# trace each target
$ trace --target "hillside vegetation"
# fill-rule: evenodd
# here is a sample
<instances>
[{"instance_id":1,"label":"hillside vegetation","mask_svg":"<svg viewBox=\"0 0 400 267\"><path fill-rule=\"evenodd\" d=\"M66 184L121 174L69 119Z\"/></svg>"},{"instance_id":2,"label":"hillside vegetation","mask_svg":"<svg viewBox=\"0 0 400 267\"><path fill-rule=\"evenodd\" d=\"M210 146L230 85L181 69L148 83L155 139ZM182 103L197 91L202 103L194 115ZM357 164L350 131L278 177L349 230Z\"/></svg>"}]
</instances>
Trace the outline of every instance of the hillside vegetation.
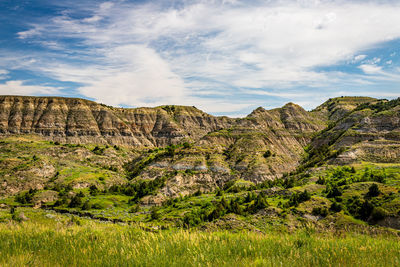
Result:
<instances>
[{"instance_id":1,"label":"hillside vegetation","mask_svg":"<svg viewBox=\"0 0 400 267\"><path fill-rule=\"evenodd\" d=\"M4 221L24 221L25 216L18 211L22 207L46 210L117 223L140 223L151 229L156 229L247 230L266 233L270 227L291 230L312 226L317 232L340 232L350 230L355 232L396 234L400 226L400 100L381 100L358 97L344 97L331 99L309 113L292 102L279 109L267 110L259 107L243 120L208 115L193 107L174 106L134 109L118 109L79 99L18 97L2 96L2 134L0 142L0 207L5 215ZM98 132L75 132L85 120L93 120ZM134 144L125 140L139 140L138 135L146 139ZM131 130L124 135L120 130L125 126ZM151 128L134 128L145 124L152 124ZM182 133L183 138L175 138L177 129Z\"/></svg>"}]
</instances>

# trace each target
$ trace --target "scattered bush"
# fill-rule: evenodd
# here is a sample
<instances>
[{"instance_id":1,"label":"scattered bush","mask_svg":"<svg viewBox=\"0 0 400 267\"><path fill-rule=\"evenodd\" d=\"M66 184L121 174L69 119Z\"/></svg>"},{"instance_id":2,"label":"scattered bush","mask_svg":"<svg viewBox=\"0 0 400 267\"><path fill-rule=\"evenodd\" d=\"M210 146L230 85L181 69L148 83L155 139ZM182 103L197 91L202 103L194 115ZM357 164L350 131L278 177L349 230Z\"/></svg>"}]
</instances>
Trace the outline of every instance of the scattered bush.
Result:
<instances>
[{"instance_id":1,"label":"scattered bush","mask_svg":"<svg viewBox=\"0 0 400 267\"><path fill-rule=\"evenodd\" d=\"M380 207L375 207L372 212L371 215L373 220L378 221L383 219L388 216L388 212L384 209Z\"/></svg>"},{"instance_id":2,"label":"scattered bush","mask_svg":"<svg viewBox=\"0 0 400 267\"><path fill-rule=\"evenodd\" d=\"M316 216L320 216L325 217L329 214L329 212L326 207L314 207L312 211L312 214Z\"/></svg>"},{"instance_id":3,"label":"scattered bush","mask_svg":"<svg viewBox=\"0 0 400 267\"><path fill-rule=\"evenodd\" d=\"M129 209L129 213L135 213L139 211L140 210L140 206L137 204L135 205L134 205Z\"/></svg>"},{"instance_id":4,"label":"scattered bush","mask_svg":"<svg viewBox=\"0 0 400 267\"><path fill-rule=\"evenodd\" d=\"M96 185L91 185L89 189L90 195L94 196L98 195L99 191Z\"/></svg>"},{"instance_id":5,"label":"scattered bush","mask_svg":"<svg viewBox=\"0 0 400 267\"><path fill-rule=\"evenodd\" d=\"M320 176L319 176L318 180L316 182L317 184L324 185L326 182L325 178L324 178Z\"/></svg>"},{"instance_id":6,"label":"scattered bush","mask_svg":"<svg viewBox=\"0 0 400 267\"><path fill-rule=\"evenodd\" d=\"M69 202L69 207L72 208L76 208L81 206L82 204L82 198L81 196L77 194L78 195L76 195L72 198L70 204Z\"/></svg>"},{"instance_id":7,"label":"scattered bush","mask_svg":"<svg viewBox=\"0 0 400 267\"><path fill-rule=\"evenodd\" d=\"M326 197L329 198L334 198L342 195L342 193L340 189L339 190L338 186L334 185L332 186L327 186L326 191L326 195L327 193Z\"/></svg>"},{"instance_id":8,"label":"scattered bush","mask_svg":"<svg viewBox=\"0 0 400 267\"><path fill-rule=\"evenodd\" d=\"M341 204L336 202L335 200L334 203L333 201L330 207L330 210L334 212L340 212L343 208Z\"/></svg>"},{"instance_id":9,"label":"scattered bush","mask_svg":"<svg viewBox=\"0 0 400 267\"><path fill-rule=\"evenodd\" d=\"M28 191L23 193L19 193L15 198L15 201L20 203L23 204L31 204L34 196L37 191L36 189L31 189Z\"/></svg>"},{"instance_id":10,"label":"scattered bush","mask_svg":"<svg viewBox=\"0 0 400 267\"><path fill-rule=\"evenodd\" d=\"M154 206L151 209L150 215L150 219L153 220L158 220L160 217L159 208Z\"/></svg>"},{"instance_id":11,"label":"scattered bush","mask_svg":"<svg viewBox=\"0 0 400 267\"><path fill-rule=\"evenodd\" d=\"M265 158L269 158L272 154L273 153L269 150L265 151L267 152L264 152L263 157Z\"/></svg>"},{"instance_id":12,"label":"scattered bush","mask_svg":"<svg viewBox=\"0 0 400 267\"><path fill-rule=\"evenodd\" d=\"M95 146L95 148L91 151L94 153L98 155L102 155L105 149L106 148L100 148L99 146Z\"/></svg>"},{"instance_id":13,"label":"scattered bush","mask_svg":"<svg viewBox=\"0 0 400 267\"><path fill-rule=\"evenodd\" d=\"M304 192L298 193L296 192L291 195L288 203L289 203L290 206L295 206L295 208L299 204L308 200L312 197L311 196L307 191L307 190L302 191Z\"/></svg>"},{"instance_id":14,"label":"scattered bush","mask_svg":"<svg viewBox=\"0 0 400 267\"><path fill-rule=\"evenodd\" d=\"M89 210L93 207L92 206L89 200L86 200L83 204L81 209L84 210Z\"/></svg>"},{"instance_id":15,"label":"scattered bush","mask_svg":"<svg viewBox=\"0 0 400 267\"><path fill-rule=\"evenodd\" d=\"M367 192L366 196L370 198L373 197L379 196L381 193L378 186L376 185L378 184L372 184L369 188L368 192Z\"/></svg>"}]
</instances>

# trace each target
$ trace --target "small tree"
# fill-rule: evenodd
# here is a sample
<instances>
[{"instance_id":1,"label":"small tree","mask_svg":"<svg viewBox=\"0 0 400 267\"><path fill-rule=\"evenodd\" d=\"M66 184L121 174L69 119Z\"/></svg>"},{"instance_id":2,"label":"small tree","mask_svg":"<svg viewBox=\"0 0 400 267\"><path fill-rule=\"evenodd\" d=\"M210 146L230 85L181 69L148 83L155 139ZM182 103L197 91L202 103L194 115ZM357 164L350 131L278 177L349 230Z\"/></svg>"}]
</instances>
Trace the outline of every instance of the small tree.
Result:
<instances>
[{"instance_id":1,"label":"small tree","mask_svg":"<svg viewBox=\"0 0 400 267\"><path fill-rule=\"evenodd\" d=\"M99 193L99 191L97 187L95 186L97 185L91 185L89 189L90 193L90 195L95 196Z\"/></svg>"},{"instance_id":2,"label":"small tree","mask_svg":"<svg viewBox=\"0 0 400 267\"><path fill-rule=\"evenodd\" d=\"M130 208L129 213L135 213L139 211L140 209L139 205L137 204L135 205L134 205ZM157 218L157 215L156 216Z\"/></svg>"},{"instance_id":3,"label":"small tree","mask_svg":"<svg viewBox=\"0 0 400 267\"><path fill-rule=\"evenodd\" d=\"M335 201L333 202L332 203L330 207L330 210L336 212L340 212L342 209L342 205L338 203Z\"/></svg>"},{"instance_id":4,"label":"small tree","mask_svg":"<svg viewBox=\"0 0 400 267\"><path fill-rule=\"evenodd\" d=\"M91 205L89 200L88 200L86 201L85 201L82 207L82 210L90 210L92 207L92 205Z\"/></svg>"},{"instance_id":5,"label":"small tree","mask_svg":"<svg viewBox=\"0 0 400 267\"><path fill-rule=\"evenodd\" d=\"M219 188L217 188L216 191L216 197L224 195L223 194L223 193L221 189Z\"/></svg>"},{"instance_id":6,"label":"small tree","mask_svg":"<svg viewBox=\"0 0 400 267\"><path fill-rule=\"evenodd\" d=\"M263 154L264 158L267 158L271 156L272 154L270 150L268 150Z\"/></svg>"},{"instance_id":7,"label":"small tree","mask_svg":"<svg viewBox=\"0 0 400 267\"><path fill-rule=\"evenodd\" d=\"M82 199L79 195L75 195L71 200L71 201L69 205L70 208L74 208L79 207L82 205Z\"/></svg>"},{"instance_id":8,"label":"small tree","mask_svg":"<svg viewBox=\"0 0 400 267\"><path fill-rule=\"evenodd\" d=\"M151 210L150 216L151 220L158 220L160 217L159 209L158 208L154 206Z\"/></svg>"},{"instance_id":9,"label":"small tree","mask_svg":"<svg viewBox=\"0 0 400 267\"><path fill-rule=\"evenodd\" d=\"M378 186L376 185L378 184L372 184L369 188L369 190L366 195L368 197L375 197L379 195L381 193Z\"/></svg>"}]
</instances>

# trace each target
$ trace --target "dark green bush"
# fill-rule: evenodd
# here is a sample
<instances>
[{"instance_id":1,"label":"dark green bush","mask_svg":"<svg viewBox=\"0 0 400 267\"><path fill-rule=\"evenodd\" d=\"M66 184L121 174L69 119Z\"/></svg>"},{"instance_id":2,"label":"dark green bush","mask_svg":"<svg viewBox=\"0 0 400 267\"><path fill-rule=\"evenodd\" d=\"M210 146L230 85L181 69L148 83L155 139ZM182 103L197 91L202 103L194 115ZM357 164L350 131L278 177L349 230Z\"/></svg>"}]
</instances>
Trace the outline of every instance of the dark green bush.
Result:
<instances>
[{"instance_id":1,"label":"dark green bush","mask_svg":"<svg viewBox=\"0 0 400 267\"><path fill-rule=\"evenodd\" d=\"M336 202L335 200L334 203L333 201L330 207L330 210L334 212L340 212L343 208L341 204Z\"/></svg>"},{"instance_id":2,"label":"dark green bush","mask_svg":"<svg viewBox=\"0 0 400 267\"><path fill-rule=\"evenodd\" d=\"M329 214L329 212L326 207L314 207L312 211L312 214L316 216L320 216L325 217Z\"/></svg>"},{"instance_id":3,"label":"dark green bush","mask_svg":"<svg viewBox=\"0 0 400 267\"><path fill-rule=\"evenodd\" d=\"M381 193L377 184L372 184L369 188L369 189L366 195L368 197L375 197L380 195Z\"/></svg>"},{"instance_id":4,"label":"dark green bush","mask_svg":"<svg viewBox=\"0 0 400 267\"><path fill-rule=\"evenodd\" d=\"M375 207L372 212L371 215L373 219L373 220L378 221L383 219L388 216L388 212L384 209L380 207Z\"/></svg>"},{"instance_id":5,"label":"dark green bush","mask_svg":"<svg viewBox=\"0 0 400 267\"><path fill-rule=\"evenodd\" d=\"M80 207L82 204L82 199L79 195L75 195L71 200L69 204L69 207L72 208Z\"/></svg>"},{"instance_id":6,"label":"dark green bush","mask_svg":"<svg viewBox=\"0 0 400 267\"><path fill-rule=\"evenodd\" d=\"M28 191L23 193L19 193L15 198L15 201L20 203L23 204L31 204L34 196L37 191L36 189L31 189Z\"/></svg>"},{"instance_id":7,"label":"dark green bush","mask_svg":"<svg viewBox=\"0 0 400 267\"><path fill-rule=\"evenodd\" d=\"M269 150L265 151L267 152L264 152L263 157L265 158L269 158L272 154L273 153Z\"/></svg>"},{"instance_id":8,"label":"dark green bush","mask_svg":"<svg viewBox=\"0 0 400 267\"><path fill-rule=\"evenodd\" d=\"M150 219L153 220L157 220L161 217L160 216L159 208L154 206L151 209L150 215Z\"/></svg>"}]
</instances>

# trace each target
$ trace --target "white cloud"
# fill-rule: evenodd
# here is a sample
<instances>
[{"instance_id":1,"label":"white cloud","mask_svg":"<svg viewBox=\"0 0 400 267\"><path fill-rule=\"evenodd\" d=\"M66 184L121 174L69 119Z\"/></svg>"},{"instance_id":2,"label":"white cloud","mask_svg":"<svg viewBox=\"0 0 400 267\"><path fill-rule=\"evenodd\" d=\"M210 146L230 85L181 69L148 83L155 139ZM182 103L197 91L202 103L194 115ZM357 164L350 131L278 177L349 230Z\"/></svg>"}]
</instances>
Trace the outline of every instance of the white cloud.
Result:
<instances>
[{"instance_id":1,"label":"white cloud","mask_svg":"<svg viewBox=\"0 0 400 267\"><path fill-rule=\"evenodd\" d=\"M374 74L381 73L382 71L382 67L376 65L370 64L363 64L358 67L365 73L368 74Z\"/></svg>"},{"instance_id":2,"label":"white cloud","mask_svg":"<svg viewBox=\"0 0 400 267\"><path fill-rule=\"evenodd\" d=\"M0 80L3 80L8 78L8 76L9 72L6 70L0 69Z\"/></svg>"},{"instance_id":3,"label":"white cloud","mask_svg":"<svg viewBox=\"0 0 400 267\"><path fill-rule=\"evenodd\" d=\"M395 3L335 1L263 1L251 4L243 1L185 1L173 7L160 1L141 4L131 4L125 1L102 3L85 18L76 19L66 13L52 19L50 23L34 25L32 29L18 33L20 39L36 38L40 33L48 45L60 45L54 41L63 38L80 39L84 49L75 49L77 57L84 62L68 63L62 58L49 63L47 55L38 60L34 67L57 79L84 84L78 89L81 94L112 105L125 104L135 106L174 103L194 105L198 102L207 107L207 111L218 110L221 106L235 110L251 105L251 103L223 105L227 100L200 97L210 95L212 89L216 88L216 95L235 95L242 88L258 89L253 94L286 97L296 97L297 92L268 91L262 88L331 87L337 84L368 84L380 79L388 79L390 75L379 66L380 58L375 58L358 66L366 75L348 75L335 71L315 71L319 66L327 66L348 60L361 63L367 56L359 52L391 39L400 37L400 5Z\"/></svg>"},{"instance_id":4,"label":"white cloud","mask_svg":"<svg viewBox=\"0 0 400 267\"><path fill-rule=\"evenodd\" d=\"M41 33L41 31L40 27L36 26L33 28L25 31L17 32L18 38L23 39L30 38L34 36L42 34Z\"/></svg>"},{"instance_id":5,"label":"white cloud","mask_svg":"<svg viewBox=\"0 0 400 267\"><path fill-rule=\"evenodd\" d=\"M367 57L367 55L360 54L362 55L358 55L354 57L354 62L358 62L361 61Z\"/></svg>"},{"instance_id":6,"label":"white cloud","mask_svg":"<svg viewBox=\"0 0 400 267\"><path fill-rule=\"evenodd\" d=\"M25 85L23 81L17 80L12 80L0 85L0 94L7 95L38 95L36 94L52 95L60 93L60 89L58 88L45 86Z\"/></svg>"},{"instance_id":7,"label":"white cloud","mask_svg":"<svg viewBox=\"0 0 400 267\"><path fill-rule=\"evenodd\" d=\"M104 55L108 63L101 67L93 65L80 68L80 69L63 64L57 64L41 67L42 71L55 78L62 81L71 81L85 84L78 90L84 95L91 97L98 101L112 105L122 105L138 106L159 105L167 103L179 104L183 97L185 85L182 79L177 75L171 71L168 65L153 49L140 45L128 45L124 46L119 46L112 50L107 50Z\"/></svg>"}]
</instances>

